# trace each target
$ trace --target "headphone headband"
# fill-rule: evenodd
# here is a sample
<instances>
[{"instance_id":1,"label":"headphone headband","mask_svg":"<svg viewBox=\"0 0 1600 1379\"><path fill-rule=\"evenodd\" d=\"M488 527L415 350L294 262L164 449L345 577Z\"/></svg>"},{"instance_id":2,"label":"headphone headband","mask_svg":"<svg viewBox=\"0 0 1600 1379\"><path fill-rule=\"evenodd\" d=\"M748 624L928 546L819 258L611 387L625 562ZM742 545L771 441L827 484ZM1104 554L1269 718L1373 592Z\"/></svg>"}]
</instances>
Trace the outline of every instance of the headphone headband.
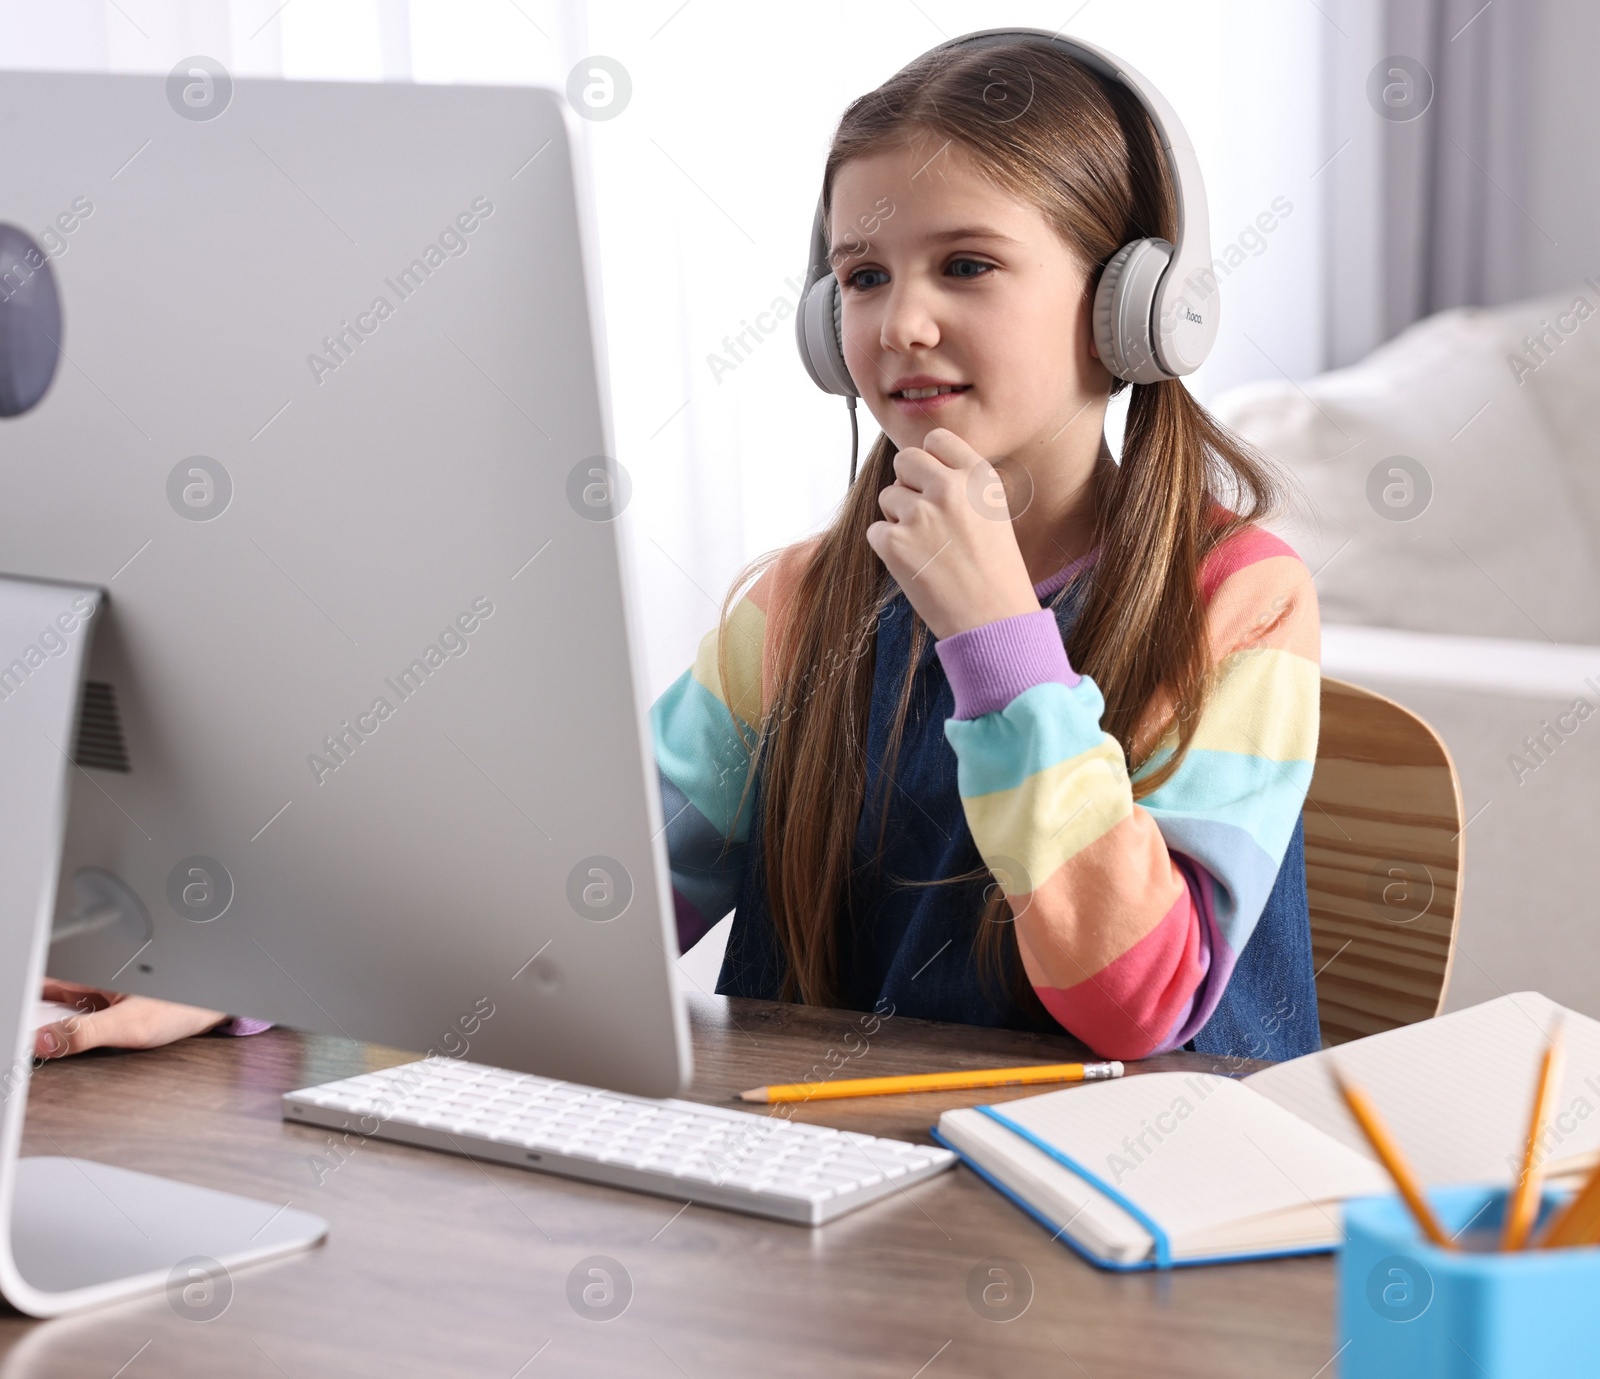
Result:
<instances>
[{"instance_id":1,"label":"headphone headband","mask_svg":"<svg viewBox=\"0 0 1600 1379\"><path fill-rule=\"evenodd\" d=\"M1177 219L1175 243L1151 237L1126 244L1105 266L1094 307L1095 339L1103 360L1114 375L1141 384L1190 374L1204 361L1215 339L1219 316L1216 278L1211 269L1208 204L1198 161L1181 121L1161 93L1142 75L1102 48L1040 29L1012 28L979 31L952 39L930 51L967 46L988 47L1020 41L1041 41L1063 50L1099 74L1131 90L1148 114L1173 180ZM813 381L826 391L850 397L860 396L843 362L839 290L829 258L821 195L813 219L808 268L795 330L802 360Z\"/></svg>"}]
</instances>

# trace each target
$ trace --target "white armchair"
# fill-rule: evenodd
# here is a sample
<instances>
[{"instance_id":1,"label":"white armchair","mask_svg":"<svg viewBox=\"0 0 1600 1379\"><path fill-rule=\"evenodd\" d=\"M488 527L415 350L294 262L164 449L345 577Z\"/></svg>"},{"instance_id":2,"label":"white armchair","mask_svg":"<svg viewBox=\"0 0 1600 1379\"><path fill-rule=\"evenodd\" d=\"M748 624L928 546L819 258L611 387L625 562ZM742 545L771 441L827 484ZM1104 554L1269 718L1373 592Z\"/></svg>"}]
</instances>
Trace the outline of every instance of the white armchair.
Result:
<instances>
[{"instance_id":1,"label":"white armchair","mask_svg":"<svg viewBox=\"0 0 1600 1379\"><path fill-rule=\"evenodd\" d=\"M1505 309L1449 311L1419 323L1356 365L1306 381L1255 383L1226 393L1212 405L1219 418L1289 469L1298 490L1296 514L1278 526L1316 575L1323 622L1323 670L1393 697L1426 718L1445 739L1457 764L1468 818L1459 946L1446 1007L1453 1009L1518 989L1537 989L1576 1009L1600 1011L1600 288L1583 287Z\"/></svg>"}]
</instances>

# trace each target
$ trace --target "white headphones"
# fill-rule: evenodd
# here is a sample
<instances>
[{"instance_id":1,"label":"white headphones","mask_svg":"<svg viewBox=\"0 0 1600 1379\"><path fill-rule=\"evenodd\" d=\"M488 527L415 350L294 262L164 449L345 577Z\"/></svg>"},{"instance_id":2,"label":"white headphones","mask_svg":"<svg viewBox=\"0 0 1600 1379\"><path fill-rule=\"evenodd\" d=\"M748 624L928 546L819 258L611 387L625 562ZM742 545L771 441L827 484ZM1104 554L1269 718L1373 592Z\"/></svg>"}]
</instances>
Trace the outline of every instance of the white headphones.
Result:
<instances>
[{"instance_id":1,"label":"white headphones","mask_svg":"<svg viewBox=\"0 0 1600 1379\"><path fill-rule=\"evenodd\" d=\"M1218 328L1218 287L1211 263L1207 201L1198 162L1182 126L1169 104L1144 77L1101 48L1036 29L993 29L961 36L938 47L991 46L1026 38L1050 43L1135 93L1149 115L1172 173L1177 209L1176 245L1159 238L1144 238L1126 244L1107 262L1096 292L1093 317L1096 344L1103 363L1117 377L1144 385L1183 376L1197 369L1211 349ZM811 232L810 255L796 328L800 356L812 380L824 391L853 399L861 395L845 366L842 344L840 287L829 260L827 232L820 195Z\"/></svg>"}]
</instances>

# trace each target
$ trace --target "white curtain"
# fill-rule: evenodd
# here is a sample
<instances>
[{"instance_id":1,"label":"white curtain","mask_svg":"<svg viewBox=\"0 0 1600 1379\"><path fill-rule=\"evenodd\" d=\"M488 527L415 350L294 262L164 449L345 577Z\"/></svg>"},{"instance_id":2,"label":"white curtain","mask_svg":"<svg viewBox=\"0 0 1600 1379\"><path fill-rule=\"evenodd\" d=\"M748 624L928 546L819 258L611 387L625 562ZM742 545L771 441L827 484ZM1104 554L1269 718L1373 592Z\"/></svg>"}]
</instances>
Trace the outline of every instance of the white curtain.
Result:
<instances>
[{"instance_id":1,"label":"white curtain","mask_svg":"<svg viewBox=\"0 0 1600 1379\"><path fill-rule=\"evenodd\" d=\"M1592 0L1321 0L1329 26L1324 51L1328 144L1339 151L1327 174L1328 363L1337 366L1352 363L1413 322L1450 307L1498 305L1568 287L1589 273L1600 214L1591 172L1597 99L1581 65L1600 31Z\"/></svg>"},{"instance_id":2,"label":"white curtain","mask_svg":"<svg viewBox=\"0 0 1600 1379\"><path fill-rule=\"evenodd\" d=\"M1385 17L1386 45L1391 53L1415 55L1429 70L1435 90L1432 107L1416 120L1386 124L1384 159L1386 334L1393 334L1415 319L1455 306L1500 304L1522 294L1530 235L1551 236L1529 217L1527 104L1534 77L1532 58L1536 6L1484 5L1482 0L1389 0Z\"/></svg>"},{"instance_id":3,"label":"white curtain","mask_svg":"<svg viewBox=\"0 0 1600 1379\"><path fill-rule=\"evenodd\" d=\"M620 63L631 81L629 104L615 119L581 122L594 171L618 456L632 475L646 664L654 693L686 667L736 569L751 556L814 532L833 514L849 474L849 422L843 403L814 389L795 358L790 321L762 314L794 299L829 135L845 104L942 39L1002 22L1068 32L1115 50L1162 87L1185 121L1207 177L1214 251L1222 263L1223 328L1213 358L1191 384L1202 399L1250 378L1311 375L1325 365L1329 285L1323 277L1329 131L1324 117L1325 45L1337 38L1317 7L1272 0L1018 0L1001 16L978 0L752 5L730 0L656 0L586 5L573 0L15 0L0 0L0 64L15 67L167 72L180 58L202 52L239 74L299 78L548 84L562 90L578 61L598 54ZM877 434L863 406L862 452Z\"/></svg>"}]
</instances>

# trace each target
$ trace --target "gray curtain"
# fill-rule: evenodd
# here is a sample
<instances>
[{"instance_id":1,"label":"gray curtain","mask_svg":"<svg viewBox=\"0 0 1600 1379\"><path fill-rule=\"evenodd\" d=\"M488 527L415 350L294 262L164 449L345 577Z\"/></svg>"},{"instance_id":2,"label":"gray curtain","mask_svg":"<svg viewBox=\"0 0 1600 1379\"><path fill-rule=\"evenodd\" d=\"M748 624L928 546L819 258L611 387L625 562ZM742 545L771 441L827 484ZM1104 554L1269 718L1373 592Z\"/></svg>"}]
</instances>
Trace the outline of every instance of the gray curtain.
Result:
<instances>
[{"instance_id":1,"label":"gray curtain","mask_svg":"<svg viewBox=\"0 0 1600 1379\"><path fill-rule=\"evenodd\" d=\"M1432 103L1415 119L1385 120L1382 132L1381 245L1383 334L1386 339L1417 319L1449 307L1499 304L1524 294L1532 240L1549 236L1529 218L1526 208L1535 45L1532 30L1544 5L1532 0L1384 0L1382 24L1385 52L1417 59L1432 77Z\"/></svg>"}]
</instances>

